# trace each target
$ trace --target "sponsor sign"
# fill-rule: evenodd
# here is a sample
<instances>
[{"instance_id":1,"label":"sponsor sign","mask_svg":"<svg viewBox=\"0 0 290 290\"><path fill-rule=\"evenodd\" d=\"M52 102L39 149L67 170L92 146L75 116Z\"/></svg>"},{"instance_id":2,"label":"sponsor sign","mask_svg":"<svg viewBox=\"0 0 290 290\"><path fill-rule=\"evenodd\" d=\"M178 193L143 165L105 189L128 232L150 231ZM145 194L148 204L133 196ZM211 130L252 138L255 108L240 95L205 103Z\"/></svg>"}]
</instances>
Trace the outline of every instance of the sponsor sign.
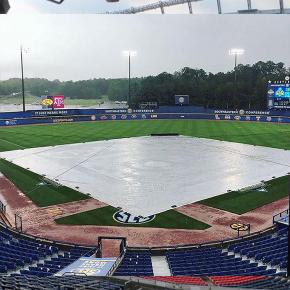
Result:
<instances>
[{"instance_id":1,"label":"sponsor sign","mask_svg":"<svg viewBox=\"0 0 290 290\"><path fill-rule=\"evenodd\" d=\"M64 99L65 99L64 95L56 95L54 96L41 96L41 101L42 109L63 109L64 107Z\"/></svg>"},{"instance_id":2,"label":"sponsor sign","mask_svg":"<svg viewBox=\"0 0 290 290\"><path fill-rule=\"evenodd\" d=\"M5 123L6 126L12 126L17 125L17 120L6 120Z\"/></svg>"},{"instance_id":3,"label":"sponsor sign","mask_svg":"<svg viewBox=\"0 0 290 290\"><path fill-rule=\"evenodd\" d=\"M116 258L98 258L82 257L57 273L53 276L58 276L69 275L70 272L72 276L73 275L94 276L105 276L107 275L114 264L116 260Z\"/></svg>"},{"instance_id":4,"label":"sponsor sign","mask_svg":"<svg viewBox=\"0 0 290 290\"><path fill-rule=\"evenodd\" d=\"M217 114L229 114L246 115L269 115L270 113L269 111L265 111L251 110L246 110L240 109L242 110L214 110L214 113Z\"/></svg>"},{"instance_id":5,"label":"sponsor sign","mask_svg":"<svg viewBox=\"0 0 290 290\"><path fill-rule=\"evenodd\" d=\"M64 95L55 95L57 96L53 96L53 108L56 109L63 109L64 107L64 99L65 99Z\"/></svg>"},{"instance_id":6,"label":"sponsor sign","mask_svg":"<svg viewBox=\"0 0 290 290\"><path fill-rule=\"evenodd\" d=\"M70 122L74 122L74 119L72 118L54 118L53 121L53 123L61 123Z\"/></svg>"}]
</instances>

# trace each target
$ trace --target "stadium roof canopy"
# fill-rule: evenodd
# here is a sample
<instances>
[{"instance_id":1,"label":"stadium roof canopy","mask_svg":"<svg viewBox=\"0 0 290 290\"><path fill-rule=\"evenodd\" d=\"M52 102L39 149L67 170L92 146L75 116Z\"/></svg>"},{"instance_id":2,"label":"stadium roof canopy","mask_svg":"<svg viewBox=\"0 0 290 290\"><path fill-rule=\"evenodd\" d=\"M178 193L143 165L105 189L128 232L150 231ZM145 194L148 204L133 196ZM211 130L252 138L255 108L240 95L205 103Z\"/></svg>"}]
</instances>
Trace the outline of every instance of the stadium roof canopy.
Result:
<instances>
[{"instance_id":1,"label":"stadium roof canopy","mask_svg":"<svg viewBox=\"0 0 290 290\"><path fill-rule=\"evenodd\" d=\"M199 2L206 7L210 7L214 9L216 13L260 14L282 14L290 13L290 7L286 7L287 0L277 0L274 6L268 6L269 2L265 3L260 7L256 7L252 2L252 0L244 0L244 5L238 5L238 3L234 5L231 2L230 9L227 1L221 0L209 0L211 1L200 0L140 0L137 5L135 0L96 0L96 3L90 1L79 0L80 2L75 1L69 0L36 0L27 0L27 5L37 8L38 7L42 7L41 11L45 12L44 4L51 2L53 4L51 5L60 4L58 9L54 6L53 12L46 4L47 12L59 13L57 11L68 13L98 13L121 14L132 14L148 12L150 13L158 11L163 14L168 12L173 13L194 13L199 14L201 13L199 8L197 8L196 2ZM6 13L9 8L9 1L12 8L16 5L18 0L4 0L0 0L0 13ZM22 5L26 5L25 0ZM80 7L78 12L76 7Z\"/></svg>"}]
</instances>

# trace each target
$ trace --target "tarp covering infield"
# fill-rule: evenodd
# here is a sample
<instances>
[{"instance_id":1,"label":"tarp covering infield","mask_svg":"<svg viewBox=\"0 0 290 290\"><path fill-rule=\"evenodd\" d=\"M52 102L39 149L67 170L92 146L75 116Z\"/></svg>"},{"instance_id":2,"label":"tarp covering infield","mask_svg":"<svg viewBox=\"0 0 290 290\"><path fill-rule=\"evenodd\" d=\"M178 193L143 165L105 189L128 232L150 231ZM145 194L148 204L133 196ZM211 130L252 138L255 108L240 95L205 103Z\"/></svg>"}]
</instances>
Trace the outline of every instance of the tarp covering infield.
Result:
<instances>
[{"instance_id":1,"label":"tarp covering infield","mask_svg":"<svg viewBox=\"0 0 290 290\"><path fill-rule=\"evenodd\" d=\"M244 110L223 110L205 109L201 107L187 106L164 106L157 109L138 109L134 110L130 109L72 109L50 110L37 110L22 112L18 112L0 113L0 126L9 126L33 124L45 124L71 122L92 121L126 120L163 119L197 119L220 120L245 121L262 122L290 123L290 112L286 110L272 110L268 111Z\"/></svg>"},{"instance_id":2,"label":"tarp covering infield","mask_svg":"<svg viewBox=\"0 0 290 290\"><path fill-rule=\"evenodd\" d=\"M286 175L290 170L290 151L258 146L200 138L196 138L181 136L159 137L145 137L127 138L103 141L34 148L4 152L0 153L0 157L4 158L13 163L37 173L68 187L75 188L84 193L88 193L96 199L116 207L120 207L127 212L134 215L146 217L170 209L174 206L180 206L222 194L230 190L236 190L260 183L263 180L270 180L273 176L277 177Z\"/></svg>"}]
</instances>

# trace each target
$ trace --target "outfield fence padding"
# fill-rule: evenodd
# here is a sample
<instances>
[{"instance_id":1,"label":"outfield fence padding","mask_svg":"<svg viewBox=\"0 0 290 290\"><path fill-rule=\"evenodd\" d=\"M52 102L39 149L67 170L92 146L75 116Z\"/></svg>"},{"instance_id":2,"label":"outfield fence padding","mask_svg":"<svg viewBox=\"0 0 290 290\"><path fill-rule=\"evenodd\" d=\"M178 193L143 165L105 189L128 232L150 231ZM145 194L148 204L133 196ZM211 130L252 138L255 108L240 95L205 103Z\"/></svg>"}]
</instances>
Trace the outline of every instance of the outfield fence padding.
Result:
<instances>
[{"instance_id":1,"label":"outfield fence padding","mask_svg":"<svg viewBox=\"0 0 290 290\"><path fill-rule=\"evenodd\" d=\"M189 106L164 106L157 109L70 109L48 110L34 110L23 112L10 112L0 113L0 127L35 124L49 124L77 122L87 121L94 122L98 121L129 120L183 119L212 120L244 121L253 122L278 123L290 123L290 111L284 110L275 110L257 111L253 110L249 111L243 110L223 110L205 109L201 107Z\"/></svg>"}]
</instances>

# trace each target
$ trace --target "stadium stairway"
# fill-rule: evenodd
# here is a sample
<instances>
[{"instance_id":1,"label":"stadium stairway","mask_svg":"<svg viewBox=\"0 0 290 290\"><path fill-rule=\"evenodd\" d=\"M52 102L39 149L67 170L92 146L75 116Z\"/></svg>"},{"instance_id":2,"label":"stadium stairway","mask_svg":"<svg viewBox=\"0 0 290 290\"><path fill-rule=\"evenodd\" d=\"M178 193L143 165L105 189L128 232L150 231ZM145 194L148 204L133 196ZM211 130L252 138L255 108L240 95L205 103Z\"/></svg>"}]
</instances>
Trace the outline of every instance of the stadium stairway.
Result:
<instances>
[{"instance_id":1,"label":"stadium stairway","mask_svg":"<svg viewBox=\"0 0 290 290\"><path fill-rule=\"evenodd\" d=\"M155 277L156 276L171 276L171 274L170 269L165 256L153 256L151 257L153 272Z\"/></svg>"}]
</instances>

